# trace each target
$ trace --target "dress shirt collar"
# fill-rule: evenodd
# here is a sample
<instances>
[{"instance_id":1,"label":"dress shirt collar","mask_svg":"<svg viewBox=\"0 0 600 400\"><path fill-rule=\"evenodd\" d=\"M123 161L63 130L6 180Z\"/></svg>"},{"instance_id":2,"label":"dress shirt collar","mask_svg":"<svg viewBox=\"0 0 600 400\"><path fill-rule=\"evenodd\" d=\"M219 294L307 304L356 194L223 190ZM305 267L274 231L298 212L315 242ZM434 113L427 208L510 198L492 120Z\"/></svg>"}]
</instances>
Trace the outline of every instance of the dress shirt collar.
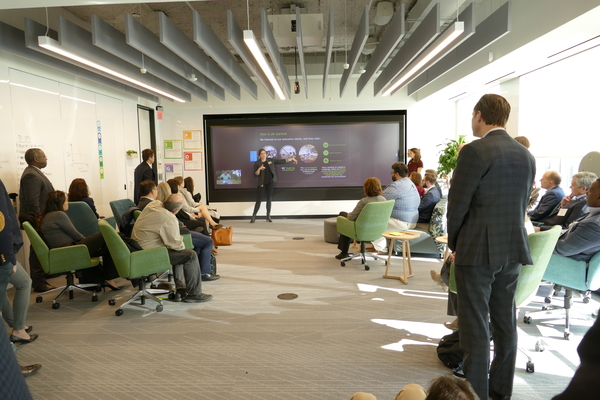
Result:
<instances>
[{"instance_id":1,"label":"dress shirt collar","mask_svg":"<svg viewBox=\"0 0 600 400\"><path fill-rule=\"evenodd\" d=\"M501 127L497 127L497 128L490 129L487 133L480 138L482 139L484 138L491 132L500 130L505 131L505 128Z\"/></svg>"}]
</instances>

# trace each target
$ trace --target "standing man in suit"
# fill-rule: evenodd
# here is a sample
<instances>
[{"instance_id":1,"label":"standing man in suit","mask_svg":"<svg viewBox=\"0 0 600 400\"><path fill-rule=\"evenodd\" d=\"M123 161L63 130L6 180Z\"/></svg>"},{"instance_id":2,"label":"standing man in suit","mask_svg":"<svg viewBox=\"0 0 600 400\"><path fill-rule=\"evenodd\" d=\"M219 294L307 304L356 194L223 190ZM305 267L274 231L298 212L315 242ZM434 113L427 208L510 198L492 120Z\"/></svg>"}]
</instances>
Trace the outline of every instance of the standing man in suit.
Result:
<instances>
[{"instance_id":1,"label":"standing man in suit","mask_svg":"<svg viewBox=\"0 0 600 400\"><path fill-rule=\"evenodd\" d=\"M152 166L155 160L155 152L151 149L144 149L142 152L142 156L143 162L139 164L136 168L134 172L134 203L138 204L140 197L140 183L146 180L153 180L156 184L156 178Z\"/></svg>"},{"instance_id":2,"label":"standing man in suit","mask_svg":"<svg viewBox=\"0 0 600 400\"><path fill-rule=\"evenodd\" d=\"M460 334L460 346L465 352L463 368L467 379L481 399L509 399L512 393L517 347L517 338L514 297L518 278L522 264L531 264L527 234L524 225L525 212L535 174L535 160L528 150L510 137L504 128L510 114L510 106L505 98L494 94L485 94L475 106L472 118L472 128L474 136L482 138L465 146L459 154L449 193L448 214L448 244L453 253L458 300L458 326ZM495 355L490 367L490 337L493 337Z\"/></svg>"},{"instance_id":3,"label":"standing man in suit","mask_svg":"<svg viewBox=\"0 0 600 400\"><path fill-rule=\"evenodd\" d=\"M587 205L586 198L587 193L592 183L598 178L597 175L591 172L580 172L572 176L571 189L571 194L563 198L559 206L556 206L552 214L542 222L540 227L535 228L536 231L549 229L556 225L561 225L565 230L574 221L588 214L589 210Z\"/></svg>"},{"instance_id":4,"label":"standing man in suit","mask_svg":"<svg viewBox=\"0 0 600 400\"><path fill-rule=\"evenodd\" d=\"M20 192L19 197L20 201L19 220L22 223L26 221L30 222L33 226L37 226L36 219L43 212L45 205L47 193L54 190L53 185L41 170L47 166L47 158L42 150L38 148L29 148L25 154L25 160L28 165L23 172L20 181ZM40 262L31 246L29 259L30 267L30 275L32 279L32 286L35 292L44 292L55 288L46 281L46 277Z\"/></svg>"},{"instance_id":5,"label":"standing man in suit","mask_svg":"<svg viewBox=\"0 0 600 400\"><path fill-rule=\"evenodd\" d=\"M536 208L528 212L531 221L541 221L549 217L557 205L559 205L563 197L565 197L564 191L558 186L561 182L561 177L559 173L555 171L546 171L540 180L541 188L546 190L546 192L541 198L539 203Z\"/></svg>"}]
</instances>

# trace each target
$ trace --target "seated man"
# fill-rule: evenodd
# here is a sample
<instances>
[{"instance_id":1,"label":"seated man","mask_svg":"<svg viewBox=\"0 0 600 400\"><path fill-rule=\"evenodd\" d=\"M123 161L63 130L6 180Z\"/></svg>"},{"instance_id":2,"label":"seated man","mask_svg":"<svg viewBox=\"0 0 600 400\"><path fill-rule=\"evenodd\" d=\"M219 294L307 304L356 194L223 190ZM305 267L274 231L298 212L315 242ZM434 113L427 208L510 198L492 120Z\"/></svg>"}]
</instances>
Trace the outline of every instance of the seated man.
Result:
<instances>
[{"instance_id":1,"label":"seated man","mask_svg":"<svg viewBox=\"0 0 600 400\"><path fill-rule=\"evenodd\" d=\"M571 194L564 197L561 201L560 206L557 206L551 215L543 221L541 227L536 227L535 231L547 230L556 225L561 225L565 230L574 221L588 214L588 209L586 199L586 195L591 185L598 177L593 172L580 172L572 176L571 189Z\"/></svg>"},{"instance_id":2,"label":"seated man","mask_svg":"<svg viewBox=\"0 0 600 400\"><path fill-rule=\"evenodd\" d=\"M556 206L560 204L562 198L565 197L564 191L558 185L560 186L561 178L557 171L547 171L540 180L541 186L546 192L539 202L536 208L528 212L531 221L541 221L549 217Z\"/></svg>"},{"instance_id":3,"label":"seated man","mask_svg":"<svg viewBox=\"0 0 600 400\"><path fill-rule=\"evenodd\" d=\"M139 189L140 199L137 206L142 210L152 201L156 200L158 192L157 187L155 182L151 180L146 180L142 182L141 181Z\"/></svg>"},{"instance_id":4,"label":"seated man","mask_svg":"<svg viewBox=\"0 0 600 400\"><path fill-rule=\"evenodd\" d=\"M420 203L418 208L419 216L418 223L430 223L432 213L435 206L441 199L441 191L439 190L439 186L436 186L437 180L435 176L430 174L426 173L423 181L423 185L426 191L426 192L421 198Z\"/></svg>"},{"instance_id":5,"label":"seated man","mask_svg":"<svg viewBox=\"0 0 600 400\"><path fill-rule=\"evenodd\" d=\"M157 200L147 205L133 227L132 239L136 240L143 249L147 249L162 246L167 247L171 265L176 266L182 265L183 268L174 268L174 273L177 286L182 287L185 281L186 293L184 302L204 302L212 299L212 295L202 293L201 286L201 273L197 254L194 250L186 249L179 228L179 222L175 215L183 206L183 198L177 194L173 194L166 199L164 204Z\"/></svg>"},{"instance_id":6,"label":"seated man","mask_svg":"<svg viewBox=\"0 0 600 400\"><path fill-rule=\"evenodd\" d=\"M600 249L600 178L592 183L588 192L586 201L589 208L589 214L586 216L572 223L566 231L560 236L555 248L554 253L555 254L571 258L578 261L589 261Z\"/></svg>"},{"instance_id":7,"label":"seated man","mask_svg":"<svg viewBox=\"0 0 600 400\"><path fill-rule=\"evenodd\" d=\"M415 227L419 217L418 209L420 201L420 197L415 186L408 177L408 168L403 162L397 162L392 165L391 173L393 182L385 188L382 195L387 200L395 200L395 202L389 222L388 221L387 231L401 231L414 228ZM375 248L379 251L383 251L386 247L386 239L382 237L372 242Z\"/></svg>"}]
</instances>

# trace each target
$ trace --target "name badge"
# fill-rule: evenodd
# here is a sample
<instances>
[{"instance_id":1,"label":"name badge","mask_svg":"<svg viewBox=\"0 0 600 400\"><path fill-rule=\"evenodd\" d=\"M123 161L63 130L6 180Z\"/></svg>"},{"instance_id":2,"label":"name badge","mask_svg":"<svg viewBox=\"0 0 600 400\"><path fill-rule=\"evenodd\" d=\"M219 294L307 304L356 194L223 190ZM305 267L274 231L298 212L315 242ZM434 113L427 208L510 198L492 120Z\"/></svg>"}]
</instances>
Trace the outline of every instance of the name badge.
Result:
<instances>
[{"instance_id":1,"label":"name badge","mask_svg":"<svg viewBox=\"0 0 600 400\"><path fill-rule=\"evenodd\" d=\"M567 212L567 209L566 208L562 208L558 210L557 216L565 216Z\"/></svg>"}]
</instances>

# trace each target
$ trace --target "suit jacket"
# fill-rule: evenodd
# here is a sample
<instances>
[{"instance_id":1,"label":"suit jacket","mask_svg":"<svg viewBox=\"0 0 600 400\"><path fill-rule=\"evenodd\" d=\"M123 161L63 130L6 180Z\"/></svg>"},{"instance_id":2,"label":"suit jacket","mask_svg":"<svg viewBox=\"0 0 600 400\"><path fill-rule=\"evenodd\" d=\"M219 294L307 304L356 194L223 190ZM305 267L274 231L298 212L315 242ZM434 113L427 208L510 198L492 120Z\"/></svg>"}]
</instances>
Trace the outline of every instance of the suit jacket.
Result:
<instances>
[{"instance_id":1,"label":"suit jacket","mask_svg":"<svg viewBox=\"0 0 600 400\"><path fill-rule=\"evenodd\" d=\"M556 225L561 225L565 229L574 221L588 214L589 210L587 204L586 197L585 195L580 198L570 203L565 207L558 209L561 210L565 210L563 215L561 217L558 212L552 215L543 221L543 224L540 228L540 230L547 230Z\"/></svg>"},{"instance_id":2,"label":"suit jacket","mask_svg":"<svg viewBox=\"0 0 600 400\"><path fill-rule=\"evenodd\" d=\"M441 192L437 186L432 186L421 198L418 210L419 212L419 218L418 223L430 223L432 213L435 206L441 199Z\"/></svg>"},{"instance_id":3,"label":"suit jacket","mask_svg":"<svg viewBox=\"0 0 600 400\"><path fill-rule=\"evenodd\" d=\"M589 261L596 253L600 251L600 241L597 239L600 238L600 208L593 208L588 215L572 223L568 230L561 235L555 247L554 253L563 256L571 258L578 261Z\"/></svg>"},{"instance_id":4,"label":"suit jacket","mask_svg":"<svg viewBox=\"0 0 600 400\"><path fill-rule=\"evenodd\" d=\"M0 179L0 266L3 266L9 263L16 264L16 254L23 245L23 241L18 222L12 204L5 187L2 181Z\"/></svg>"},{"instance_id":5,"label":"suit jacket","mask_svg":"<svg viewBox=\"0 0 600 400\"><path fill-rule=\"evenodd\" d=\"M535 173L535 160L528 150L510 137L505 130L492 130L486 136L463 147L459 155L450 190L447 216L448 244L450 249L455 252L455 263L459 265L482 266L498 266L516 262L524 264L531 264L527 233L524 226L524 218Z\"/></svg>"},{"instance_id":6,"label":"suit jacket","mask_svg":"<svg viewBox=\"0 0 600 400\"><path fill-rule=\"evenodd\" d=\"M142 210L151 202L153 201L153 199L146 197L141 197L139 201L137 206Z\"/></svg>"},{"instance_id":7,"label":"suit jacket","mask_svg":"<svg viewBox=\"0 0 600 400\"><path fill-rule=\"evenodd\" d=\"M151 166L146 162L141 162L136 168L134 172L134 203L138 203L140 196L139 191L139 187L140 183L146 180L153 180L156 184L156 180L154 172Z\"/></svg>"},{"instance_id":8,"label":"suit jacket","mask_svg":"<svg viewBox=\"0 0 600 400\"><path fill-rule=\"evenodd\" d=\"M35 218L43 212L47 195L50 191L54 190L53 185L39 168L29 165L23 172L20 182L20 190L19 197L20 201L19 218L21 222L27 221L31 222L35 227Z\"/></svg>"},{"instance_id":9,"label":"suit jacket","mask_svg":"<svg viewBox=\"0 0 600 400\"><path fill-rule=\"evenodd\" d=\"M275 168L275 164L283 164L288 162L284 159L277 159L267 158L267 162L270 170L271 170L273 177L273 182L277 182L277 177ZM262 160L261 162L259 158L254 164L254 172L258 179L258 186L261 187L264 185L265 176L266 174L265 170L261 170L257 176L255 172L259 169L262 164Z\"/></svg>"},{"instance_id":10,"label":"suit jacket","mask_svg":"<svg viewBox=\"0 0 600 400\"><path fill-rule=\"evenodd\" d=\"M561 201L563 197L565 197L564 191L558 185L545 193L542 197L537 207L533 210L528 212L529 217L533 221L540 221L550 216L550 215L555 208Z\"/></svg>"}]
</instances>

